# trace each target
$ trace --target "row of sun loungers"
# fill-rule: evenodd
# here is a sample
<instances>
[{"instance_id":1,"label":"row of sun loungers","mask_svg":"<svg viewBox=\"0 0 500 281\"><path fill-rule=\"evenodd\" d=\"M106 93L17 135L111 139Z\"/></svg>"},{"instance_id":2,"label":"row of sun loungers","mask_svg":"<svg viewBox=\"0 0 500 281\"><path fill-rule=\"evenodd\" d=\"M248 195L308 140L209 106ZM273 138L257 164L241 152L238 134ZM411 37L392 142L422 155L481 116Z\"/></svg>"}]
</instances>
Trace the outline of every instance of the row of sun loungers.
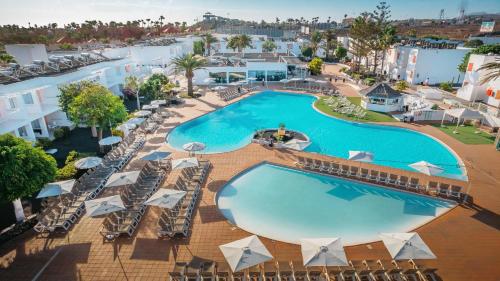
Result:
<instances>
[{"instance_id":1,"label":"row of sun loungers","mask_svg":"<svg viewBox=\"0 0 500 281\"><path fill-rule=\"evenodd\" d=\"M129 187L124 189L120 194L124 203L126 210L114 212L107 215L101 228L100 232L107 240L111 240L122 235L132 236L144 214L146 209L144 202L157 191L164 179L166 172L157 168L150 161L141 171L137 182Z\"/></svg>"},{"instance_id":2,"label":"row of sun loungers","mask_svg":"<svg viewBox=\"0 0 500 281\"><path fill-rule=\"evenodd\" d=\"M66 194L56 197L49 198L42 202L43 209L38 215L38 223L34 226L34 230L40 233L47 232L53 232L57 230L67 231L78 219L84 212L84 201L96 198L102 190L107 180L115 171L119 170L130 161L133 156L144 144L145 137L139 132L135 132L130 135L104 157L102 164L85 172L75 183L71 193Z\"/></svg>"},{"instance_id":3,"label":"row of sun loungers","mask_svg":"<svg viewBox=\"0 0 500 281\"><path fill-rule=\"evenodd\" d=\"M298 157L295 165L301 168L317 171L323 173L365 181L405 190L418 193L426 194L434 196L436 195L450 199L459 200L462 198L462 187L457 185L451 185L447 183L431 181L425 184L421 183L420 182L419 178L383 172L373 169L371 170L357 166L353 166L315 159L302 157Z\"/></svg>"},{"instance_id":4,"label":"row of sun loungers","mask_svg":"<svg viewBox=\"0 0 500 281\"><path fill-rule=\"evenodd\" d=\"M170 281L245 281L337 281L335 280L347 281L435 281L439 280L436 273L436 269L418 265L413 261L403 262L375 260L363 260L361 261L349 261L349 266L308 267L304 267L302 261L280 262L270 261L239 272L232 272L226 262L218 263L211 261L205 261L201 262L193 261L189 263L177 262L170 273L169 271Z\"/></svg>"},{"instance_id":5,"label":"row of sun loungers","mask_svg":"<svg viewBox=\"0 0 500 281\"><path fill-rule=\"evenodd\" d=\"M248 90L240 87L238 92L238 88L229 88L224 91L219 93L219 97L224 101L226 102L239 97L247 93L248 91Z\"/></svg>"},{"instance_id":6,"label":"row of sun loungers","mask_svg":"<svg viewBox=\"0 0 500 281\"><path fill-rule=\"evenodd\" d=\"M335 98L331 97L325 100L325 102L333 111L344 114L350 116L354 116L361 119L366 117L366 111L361 107L357 105L351 103L346 97L342 96L341 96L337 98Z\"/></svg>"},{"instance_id":7,"label":"row of sun loungers","mask_svg":"<svg viewBox=\"0 0 500 281\"><path fill-rule=\"evenodd\" d=\"M286 89L294 90L298 91L302 91L318 93L327 93L331 90L330 89L329 87L313 85L309 86L302 87L304 86L302 85L297 84L297 86L293 85L284 86L283 88Z\"/></svg>"},{"instance_id":8,"label":"row of sun loungers","mask_svg":"<svg viewBox=\"0 0 500 281\"><path fill-rule=\"evenodd\" d=\"M172 238L180 236L181 237L188 237L193 212L200 194L202 184L204 183L207 177L211 164L209 161L201 161L200 159L198 168L187 168L183 169L175 185L175 189L186 191L186 194L182 200L178 203L176 207L170 210L163 209L158 221L158 236Z\"/></svg>"}]
</instances>

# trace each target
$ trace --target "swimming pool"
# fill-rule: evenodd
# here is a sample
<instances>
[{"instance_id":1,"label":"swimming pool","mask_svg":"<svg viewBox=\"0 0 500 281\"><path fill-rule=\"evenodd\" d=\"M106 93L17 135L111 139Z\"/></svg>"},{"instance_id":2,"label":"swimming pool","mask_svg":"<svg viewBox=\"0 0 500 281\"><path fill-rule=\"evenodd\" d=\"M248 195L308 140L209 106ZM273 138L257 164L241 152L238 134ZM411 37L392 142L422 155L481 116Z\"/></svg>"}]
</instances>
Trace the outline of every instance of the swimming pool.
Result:
<instances>
[{"instance_id":1,"label":"swimming pool","mask_svg":"<svg viewBox=\"0 0 500 281\"><path fill-rule=\"evenodd\" d=\"M255 131L266 128L276 128L281 123L285 123L287 129L303 132L309 137L312 143L305 151L346 158L349 150L371 151L375 156L375 164L410 170L409 164L423 160L440 166L445 170L442 176L457 178L464 178L462 169L457 165L459 161L451 151L441 143L430 137L411 130L386 126L351 122L323 115L315 110L312 105L316 99L315 96L267 91L252 96L182 124L171 131L168 137L169 144L176 149L182 150L182 145L188 142L196 141L206 144L206 148L202 153L215 153L236 150L250 143Z\"/></svg>"},{"instance_id":2,"label":"swimming pool","mask_svg":"<svg viewBox=\"0 0 500 281\"><path fill-rule=\"evenodd\" d=\"M344 244L351 245L379 240L378 234L382 232L407 232L432 220L456 205L451 202L343 179L284 167L266 163L262 163L240 174L219 190L215 200L219 209L230 222L247 231L276 240L298 244L301 238L341 237Z\"/></svg>"}]
</instances>

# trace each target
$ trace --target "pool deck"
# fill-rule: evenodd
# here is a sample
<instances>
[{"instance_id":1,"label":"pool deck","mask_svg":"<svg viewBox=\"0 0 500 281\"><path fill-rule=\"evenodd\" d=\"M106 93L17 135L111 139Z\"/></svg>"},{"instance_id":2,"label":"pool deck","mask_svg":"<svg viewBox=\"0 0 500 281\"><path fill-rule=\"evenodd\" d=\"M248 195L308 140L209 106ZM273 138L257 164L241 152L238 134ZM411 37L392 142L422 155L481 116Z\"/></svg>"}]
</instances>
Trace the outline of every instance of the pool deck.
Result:
<instances>
[{"instance_id":1,"label":"pool deck","mask_svg":"<svg viewBox=\"0 0 500 281\"><path fill-rule=\"evenodd\" d=\"M195 258L223 262L223 257L217 246L251 235L229 224L219 212L214 202L216 192L229 180L244 169L265 161L291 166L299 153L269 149L255 144L251 144L237 151L219 154L203 155L203 159L208 159L214 164L207 183L203 186L201 200L195 211L190 238L183 240L159 240L156 236L156 222L159 209L149 208L133 238L121 238L112 243L104 243L98 231L103 219L83 217L67 235L55 235L48 238L38 237L32 232L28 232L0 246L0 280L59 280L168 280L168 273L175 261L189 261ZM432 126L391 123L390 124L420 131L441 140L454 150L466 162L474 204L467 206L458 206L446 214L421 227L417 231L439 259L425 262L427 266L438 267L438 275L444 280L497 280L500 275L500 196L500 153L491 145L464 145ZM179 124L225 105L212 93L198 99L187 100L186 105L170 110L175 115L166 121L154 135L149 135L146 144L137 157L154 149L171 150L164 142L166 133ZM346 247L347 257L354 260L369 259L391 259L381 241L368 244ZM300 246L261 238L276 259L282 261L301 261ZM175 181L176 175L174 171L166 180L164 187ZM173 150L174 159L188 154ZM314 157L329 159L325 156L314 154Z\"/></svg>"}]
</instances>

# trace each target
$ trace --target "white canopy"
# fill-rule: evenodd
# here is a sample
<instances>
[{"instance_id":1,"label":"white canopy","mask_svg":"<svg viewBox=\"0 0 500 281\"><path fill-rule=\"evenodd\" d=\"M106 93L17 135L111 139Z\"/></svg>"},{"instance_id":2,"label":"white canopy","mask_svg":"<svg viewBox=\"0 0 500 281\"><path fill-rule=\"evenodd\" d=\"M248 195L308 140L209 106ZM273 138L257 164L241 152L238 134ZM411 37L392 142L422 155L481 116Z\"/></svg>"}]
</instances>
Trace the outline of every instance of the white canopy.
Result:
<instances>
[{"instance_id":1,"label":"white canopy","mask_svg":"<svg viewBox=\"0 0 500 281\"><path fill-rule=\"evenodd\" d=\"M478 120L483 118L483 116L477 111L471 110L467 108L456 108L454 109L449 109L445 111L445 114L453 117L461 119L474 120Z\"/></svg>"},{"instance_id":2,"label":"white canopy","mask_svg":"<svg viewBox=\"0 0 500 281\"><path fill-rule=\"evenodd\" d=\"M157 151L153 151L141 157L141 160L150 161L159 161L166 158L172 154L169 152Z\"/></svg>"},{"instance_id":3,"label":"white canopy","mask_svg":"<svg viewBox=\"0 0 500 281\"><path fill-rule=\"evenodd\" d=\"M419 259L436 259L436 257L416 232L409 233L383 233L379 235L381 237L384 244L390 253L392 257L396 260Z\"/></svg>"},{"instance_id":4,"label":"white canopy","mask_svg":"<svg viewBox=\"0 0 500 281\"><path fill-rule=\"evenodd\" d=\"M88 216L92 216L92 217L101 215L126 209L122 200L119 195L112 196L91 200L85 201L85 206Z\"/></svg>"},{"instance_id":5,"label":"white canopy","mask_svg":"<svg viewBox=\"0 0 500 281\"><path fill-rule=\"evenodd\" d=\"M233 272L240 271L253 266L267 261L273 259L272 255L258 238L256 235L254 235L249 237L226 244L219 247L227 261Z\"/></svg>"},{"instance_id":6,"label":"white canopy","mask_svg":"<svg viewBox=\"0 0 500 281\"><path fill-rule=\"evenodd\" d=\"M347 258L340 238L316 238L312 239L301 239L301 249L303 258L303 262L304 266L347 266L348 264Z\"/></svg>"},{"instance_id":7,"label":"white canopy","mask_svg":"<svg viewBox=\"0 0 500 281\"><path fill-rule=\"evenodd\" d=\"M163 188L164 189L160 189L149 198L144 204L149 205L157 206L162 208L166 208L170 209L176 206L179 201L186 195L185 191L171 189L167 189Z\"/></svg>"},{"instance_id":8,"label":"white canopy","mask_svg":"<svg viewBox=\"0 0 500 281\"><path fill-rule=\"evenodd\" d=\"M166 104L166 100L154 100L149 104L154 105L164 105Z\"/></svg>"},{"instance_id":9,"label":"white canopy","mask_svg":"<svg viewBox=\"0 0 500 281\"><path fill-rule=\"evenodd\" d=\"M283 144L282 147L296 150L301 151L308 147L311 143L311 142L294 139L291 140Z\"/></svg>"},{"instance_id":10,"label":"white canopy","mask_svg":"<svg viewBox=\"0 0 500 281\"><path fill-rule=\"evenodd\" d=\"M349 160L365 162L372 162L374 157L373 153L364 151L349 151Z\"/></svg>"},{"instance_id":11,"label":"white canopy","mask_svg":"<svg viewBox=\"0 0 500 281\"><path fill-rule=\"evenodd\" d=\"M172 169L180 169L192 167L198 167L199 164L197 158L193 157L191 158L184 158L172 160Z\"/></svg>"},{"instance_id":12,"label":"white canopy","mask_svg":"<svg viewBox=\"0 0 500 281\"><path fill-rule=\"evenodd\" d=\"M96 167L102 163L102 159L98 157L88 157L80 159L74 163L74 166L78 169L90 169Z\"/></svg>"},{"instance_id":13,"label":"white canopy","mask_svg":"<svg viewBox=\"0 0 500 281\"><path fill-rule=\"evenodd\" d=\"M140 110L142 111L138 111L134 113L134 116L140 117L144 117L148 116L152 114L152 112L148 110Z\"/></svg>"},{"instance_id":14,"label":"white canopy","mask_svg":"<svg viewBox=\"0 0 500 281\"><path fill-rule=\"evenodd\" d=\"M420 172L431 176L442 173L445 170L438 166L437 166L425 161L418 161L420 162L413 163L408 166Z\"/></svg>"},{"instance_id":15,"label":"white canopy","mask_svg":"<svg viewBox=\"0 0 500 281\"><path fill-rule=\"evenodd\" d=\"M122 141L122 138L118 136L111 136L101 139L99 142L98 141L99 145L103 146L108 145L112 145L118 143Z\"/></svg>"},{"instance_id":16,"label":"white canopy","mask_svg":"<svg viewBox=\"0 0 500 281\"><path fill-rule=\"evenodd\" d=\"M72 191L75 182L74 178L70 180L62 181L50 183L46 184L42 189L37 196L37 198L42 198L56 196L69 193Z\"/></svg>"},{"instance_id":17,"label":"white canopy","mask_svg":"<svg viewBox=\"0 0 500 281\"><path fill-rule=\"evenodd\" d=\"M200 151L206 148L205 144L198 142L190 142L192 143L187 143L182 146L185 151Z\"/></svg>"},{"instance_id":18,"label":"white canopy","mask_svg":"<svg viewBox=\"0 0 500 281\"><path fill-rule=\"evenodd\" d=\"M217 86L212 89L217 91L227 89L227 87L223 86Z\"/></svg>"},{"instance_id":19,"label":"white canopy","mask_svg":"<svg viewBox=\"0 0 500 281\"><path fill-rule=\"evenodd\" d=\"M119 186L128 185L136 183L138 178L140 174L140 171L128 171L130 172L125 172L115 173L110 176L105 185L105 187L112 187Z\"/></svg>"}]
</instances>

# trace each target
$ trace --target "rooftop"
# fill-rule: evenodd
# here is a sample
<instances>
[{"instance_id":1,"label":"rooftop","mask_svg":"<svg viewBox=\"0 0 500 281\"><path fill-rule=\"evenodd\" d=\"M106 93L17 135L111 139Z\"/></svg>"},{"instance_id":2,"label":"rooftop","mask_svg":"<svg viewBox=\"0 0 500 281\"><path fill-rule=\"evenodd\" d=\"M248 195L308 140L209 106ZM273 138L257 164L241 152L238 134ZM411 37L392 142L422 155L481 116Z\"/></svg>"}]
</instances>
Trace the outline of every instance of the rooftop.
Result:
<instances>
[{"instance_id":1,"label":"rooftop","mask_svg":"<svg viewBox=\"0 0 500 281\"><path fill-rule=\"evenodd\" d=\"M374 97L387 98L391 99L394 98L398 98L402 96L398 91L394 90L391 86L386 83L377 83L366 89L361 90L360 93L361 94L367 97Z\"/></svg>"}]
</instances>

